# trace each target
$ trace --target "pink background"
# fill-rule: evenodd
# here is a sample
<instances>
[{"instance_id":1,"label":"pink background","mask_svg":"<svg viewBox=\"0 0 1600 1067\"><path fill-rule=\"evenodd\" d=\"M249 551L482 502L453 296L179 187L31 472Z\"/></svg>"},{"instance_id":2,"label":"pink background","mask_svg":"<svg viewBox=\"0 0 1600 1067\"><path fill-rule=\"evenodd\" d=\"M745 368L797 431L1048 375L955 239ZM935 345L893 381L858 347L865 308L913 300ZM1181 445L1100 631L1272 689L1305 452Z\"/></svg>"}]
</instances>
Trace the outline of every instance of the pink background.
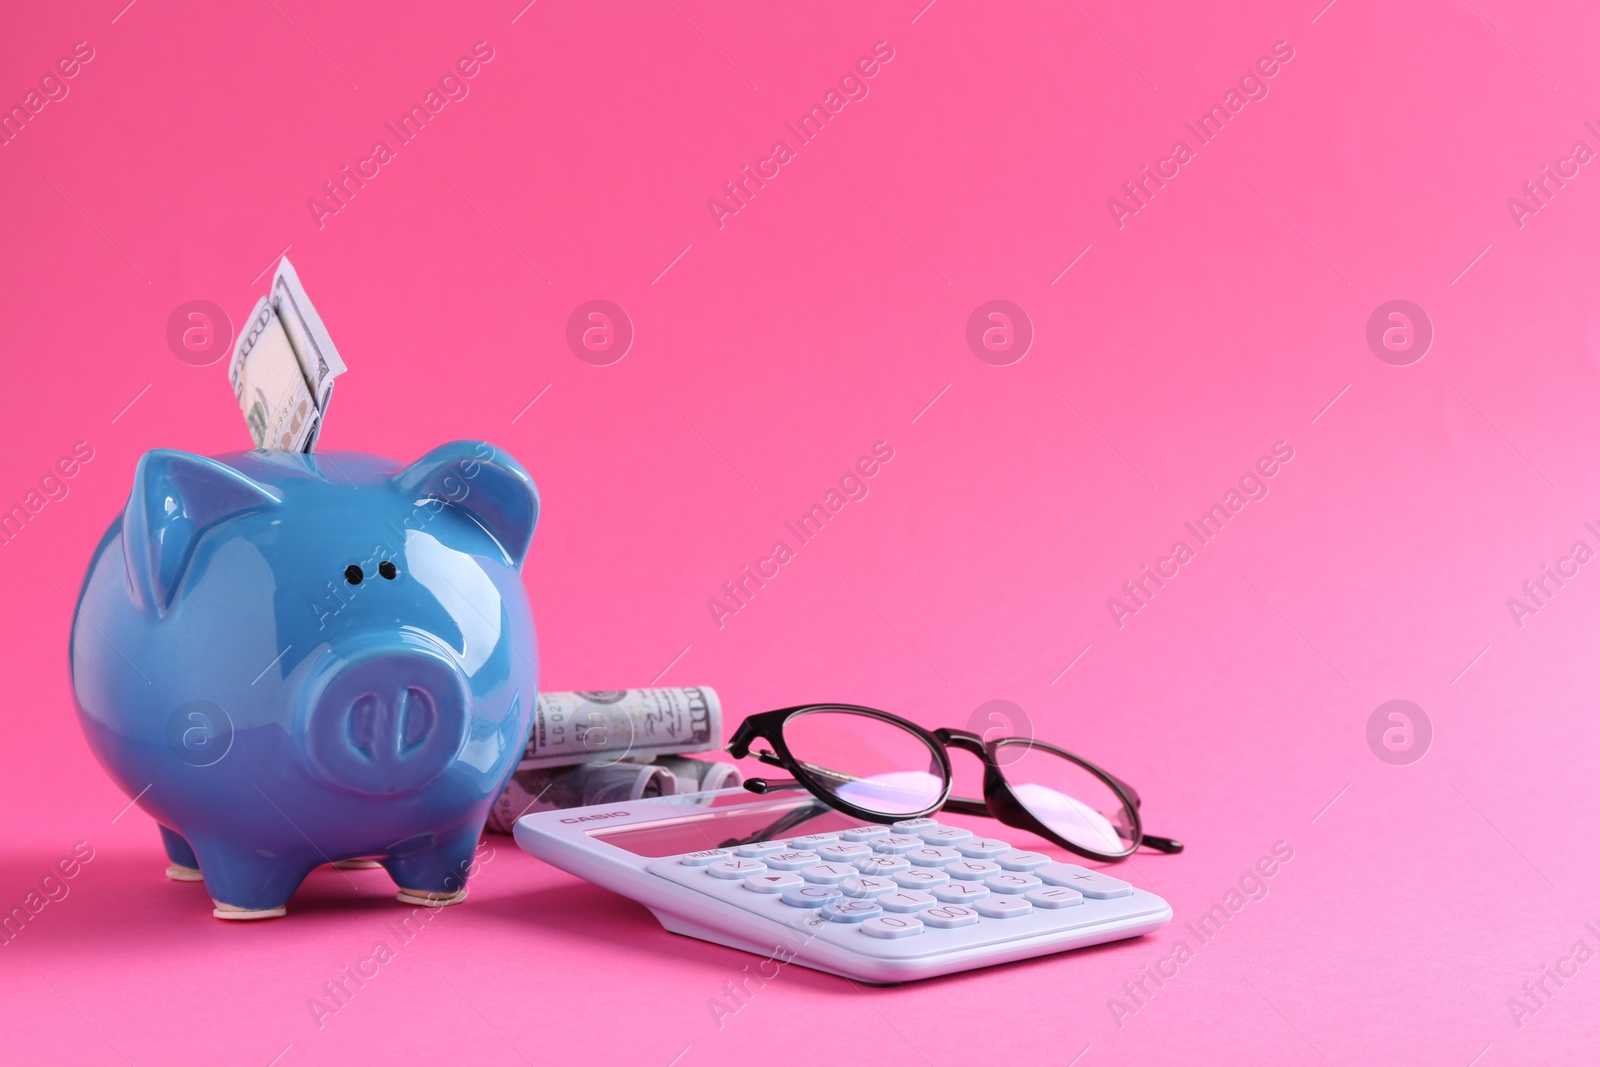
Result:
<instances>
[{"instance_id":1,"label":"pink background","mask_svg":"<svg viewBox=\"0 0 1600 1067\"><path fill-rule=\"evenodd\" d=\"M966 1064L991 1051L1011 1062L1544 1063L1590 1057L1600 1034L1600 962L1590 961L1520 1026L1506 1003L1600 924L1595 686L1600 573L1590 564L1520 628L1505 603L1600 521L1597 259L1600 181L1588 165L1520 229L1506 202L1600 123L1594 12L1578 2L1333 3L992 5L960 0L763 7L696 0L324 6L296 0L230 5L14 5L0 40L0 103L11 106L81 39L95 56L0 154L4 202L0 507L17 505L79 440L95 457L1 552L10 697L0 787L0 907L10 910L80 840L96 857L0 956L0 1021L9 1059L69 1063L533 1062ZM501 837L467 904L443 913L319 1030L306 1003L405 915L382 872L314 873L283 920L242 927L215 922L200 887L166 882L155 828L94 765L73 716L65 662L71 597L146 448L220 452L248 445L224 370L177 360L164 337L174 307L203 297L242 321L285 246L348 360L323 444L411 458L447 438L486 437L517 454L539 483L546 508L526 572L551 688L711 683L732 716L811 698L881 704L930 725L963 725L985 700L1015 700L1039 734L1098 760L1141 787L1149 828L1189 843L1181 857L1141 856L1116 871L1170 899L1179 921L1139 941L885 990L789 967L719 1029L708 1007L751 957L664 933L641 907L538 863ZM479 40L495 51L469 88L320 229L306 203ZM1295 459L1137 615L1118 628L1105 603L1280 440ZM747 607L718 626L706 604L880 439L896 457ZM880 40L894 53L855 101L720 230L706 203ZM1107 203L1280 40L1295 53L1221 135L1119 230ZM1117 1020L1109 1004L1279 840L1295 858L1136 1014ZM591 367L565 345L568 315L596 297L624 307L637 337L620 363ZM965 344L968 315L994 297L1021 305L1037 335L1021 362L992 367ZM1388 365L1364 341L1373 309L1400 297L1423 307L1437 335L1420 363ZM1397 697L1423 707L1436 734L1424 760L1392 767L1368 750L1368 716Z\"/></svg>"}]
</instances>

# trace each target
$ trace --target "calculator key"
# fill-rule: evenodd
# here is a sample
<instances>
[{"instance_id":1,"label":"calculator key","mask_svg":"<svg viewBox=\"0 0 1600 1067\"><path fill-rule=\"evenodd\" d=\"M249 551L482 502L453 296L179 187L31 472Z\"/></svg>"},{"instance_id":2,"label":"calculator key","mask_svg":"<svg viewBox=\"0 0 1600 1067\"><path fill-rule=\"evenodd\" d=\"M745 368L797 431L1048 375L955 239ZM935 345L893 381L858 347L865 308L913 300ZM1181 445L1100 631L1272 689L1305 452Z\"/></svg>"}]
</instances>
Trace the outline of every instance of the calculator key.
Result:
<instances>
[{"instance_id":1,"label":"calculator key","mask_svg":"<svg viewBox=\"0 0 1600 1067\"><path fill-rule=\"evenodd\" d=\"M952 928L973 925L979 922L979 913L971 908L954 904L944 904L929 908L919 913L919 918L927 925L943 928Z\"/></svg>"},{"instance_id":2,"label":"calculator key","mask_svg":"<svg viewBox=\"0 0 1600 1067\"><path fill-rule=\"evenodd\" d=\"M706 867L708 873L717 878L728 880L738 880L767 871L766 865L758 860L746 858L732 858L714 861Z\"/></svg>"},{"instance_id":3,"label":"calculator key","mask_svg":"<svg viewBox=\"0 0 1600 1067\"><path fill-rule=\"evenodd\" d=\"M883 915L865 921L861 928L864 934L884 939L894 939L916 935L923 931L924 923L913 915Z\"/></svg>"},{"instance_id":4,"label":"calculator key","mask_svg":"<svg viewBox=\"0 0 1600 1067\"><path fill-rule=\"evenodd\" d=\"M889 876L909 869L911 865L905 860L896 856L880 854L875 854L852 861L852 865L863 873L884 876Z\"/></svg>"},{"instance_id":5,"label":"calculator key","mask_svg":"<svg viewBox=\"0 0 1600 1067\"><path fill-rule=\"evenodd\" d=\"M894 882L904 888L921 890L949 882L951 877L941 869L917 867L897 873L892 876Z\"/></svg>"},{"instance_id":6,"label":"calculator key","mask_svg":"<svg viewBox=\"0 0 1600 1067\"><path fill-rule=\"evenodd\" d=\"M743 884L746 889L766 894L778 894L788 889L806 884L799 875L789 872L766 871L746 878Z\"/></svg>"},{"instance_id":7,"label":"calculator key","mask_svg":"<svg viewBox=\"0 0 1600 1067\"><path fill-rule=\"evenodd\" d=\"M935 820L926 817L899 821L892 824L896 832L904 834L917 834L922 830L939 826Z\"/></svg>"},{"instance_id":8,"label":"calculator key","mask_svg":"<svg viewBox=\"0 0 1600 1067\"><path fill-rule=\"evenodd\" d=\"M844 831L841 835L842 840L849 842L873 842L891 834L890 827L882 825L867 825Z\"/></svg>"},{"instance_id":9,"label":"calculator key","mask_svg":"<svg viewBox=\"0 0 1600 1067\"><path fill-rule=\"evenodd\" d=\"M881 907L873 901L860 899L851 900L847 899L827 903L821 910L821 917L828 921L844 923L859 923L883 915Z\"/></svg>"},{"instance_id":10,"label":"calculator key","mask_svg":"<svg viewBox=\"0 0 1600 1067\"><path fill-rule=\"evenodd\" d=\"M995 893L1017 895L1042 886L1042 880L1033 875L1020 872L1001 872L984 878L984 884Z\"/></svg>"},{"instance_id":11,"label":"calculator key","mask_svg":"<svg viewBox=\"0 0 1600 1067\"><path fill-rule=\"evenodd\" d=\"M1004 869L1014 871L1032 871L1052 863L1050 857L1034 852L1020 850L1002 854L995 858L995 862Z\"/></svg>"},{"instance_id":12,"label":"calculator key","mask_svg":"<svg viewBox=\"0 0 1600 1067\"><path fill-rule=\"evenodd\" d=\"M835 887L809 883L787 889L782 892L781 899L785 904L800 908L819 908L835 900L842 899L842 893Z\"/></svg>"},{"instance_id":13,"label":"calculator key","mask_svg":"<svg viewBox=\"0 0 1600 1067\"><path fill-rule=\"evenodd\" d=\"M820 856L814 852L799 850L793 850L771 854L763 858L764 862L773 869L789 871L802 869L820 862Z\"/></svg>"},{"instance_id":14,"label":"calculator key","mask_svg":"<svg viewBox=\"0 0 1600 1067\"><path fill-rule=\"evenodd\" d=\"M916 831L917 835L925 842L933 845L948 846L960 841L974 837L971 831L956 827L937 826Z\"/></svg>"},{"instance_id":15,"label":"calculator key","mask_svg":"<svg viewBox=\"0 0 1600 1067\"><path fill-rule=\"evenodd\" d=\"M868 844L848 842L838 842L820 846L815 850L822 859L827 862L850 863L860 858L874 855L873 849Z\"/></svg>"},{"instance_id":16,"label":"calculator key","mask_svg":"<svg viewBox=\"0 0 1600 1067\"><path fill-rule=\"evenodd\" d=\"M761 858L774 853L788 850L788 845L782 841L762 841L741 845L734 849L735 854L742 857Z\"/></svg>"},{"instance_id":17,"label":"calculator key","mask_svg":"<svg viewBox=\"0 0 1600 1067\"><path fill-rule=\"evenodd\" d=\"M945 865L943 869L953 878L965 880L980 880L1000 872L1001 868L996 864L990 861L975 859L961 859Z\"/></svg>"},{"instance_id":18,"label":"calculator key","mask_svg":"<svg viewBox=\"0 0 1600 1067\"><path fill-rule=\"evenodd\" d=\"M961 903L989 896L991 891L980 883L968 881L955 881L935 887L928 891L938 900L947 903Z\"/></svg>"},{"instance_id":19,"label":"calculator key","mask_svg":"<svg viewBox=\"0 0 1600 1067\"><path fill-rule=\"evenodd\" d=\"M732 856L732 852L726 849L714 848L689 853L680 858L680 863L685 866L696 867L707 866L716 860L724 859Z\"/></svg>"},{"instance_id":20,"label":"calculator key","mask_svg":"<svg viewBox=\"0 0 1600 1067\"><path fill-rule=\"evenodd\" d=\"M1023 895L1038 908L1057 909L1081 904L1084 898L1081 893L1069 888L1052 886L1030 890Z\"/></svg>"},{"instance_id":21,"label":"calculator key","mask_svg":"<svg viewBox=\"0 0 1600 1067\"><path fill-rule=\"evenodd\" d=\"M952 846L964 856L971 858L986 859L992 859L996 856L1011 851L1011 847L1008 843L994 839L975 837L957 842Z\"/></svg>"},{"instance_id":22,"label":"calculator key","mask_svg":"<svg viewBox=\"0 0 1600 1067\"><path fill-rule=\"evenodd\" d=\"M787 840L791 849L815 851L819 846L840 842L839 833L816 833Z\"/></svg>"},{"instance_id":23,"label":"calculator key","mask_svg":"<svg viewBox=\"0 0 1600 1067\"><path fill-rule=\"evenodd\" d=\"M952 849L925 845L920 848L912 850L904 854L904 858L919 866L931 866L942 867L954 861L962 859L959 853Z\"/></svg>"},{"instance_id":24,"label":"calculator key","mask_svg":"<svg viewBox=\"0 0 1600 1067\"><path fill-rule=\"evenodd\" d=\"M901 913L917 912L937 903L937 899L927 892L902 889L895 892L876 898L876 902L886 911Z\"/></svg>"},{"instance_id":25,"label":"calculator key","mask_svg":"<svg viewBox=\"0 0 1600 1067\"><path fill-rule=\"evenodd\" d=\"M925 843L918 837L907 834L894 834L872 839L872 847L877 851L888 854L901 854L922 847Z\"/></svg>"},{"instance_id":26,"label":"calculator key","mask_svg":"<svg viewBox=\"0 0 1600 1067\"><path fill-rule=\"evenodd\" d=\"M978 901L973 907L983 916L1001 919L1019 917L1032 913L1032 904L1024 898L1016 896L995 896Z\"/></svg>"},{"instance_id":27,"label":"calculator key","mask_svg":"<svg viewBox=\"0 0 1600 1067\"><path fill-rule=\"evenodd\" d=\"M855 868L845 864L822 863L806 867L799 872L802 878L807 882L826 885L836 885L848 878L857 876L858 872Z\"/></svg>"},{"instance_id":28,"label":"calculator key","mask_svg":"<svg viewBox=\"0 0 1600 1067\"><path fill-rule=\"evenodd\" d=\"M1037 870L1037 875L1045 882L1054 886L1062 886L1074 889L1088 897L1096 899L1108 899L1130 895L1134 889L1129 883L1076 865L1066 864L1052 864Z\"/></svg>"},{"instance_id":29,"label":"calculator key","mask_svg":"<svg viewBox=\"0 0 1600 1067\"><path fill-rule=\"evenodd\" d=\"M891 878L863 875L845 879L837 885L846 897L861 898L874 898L893 891L900 888Z\"/></svg>"}]
</instances>

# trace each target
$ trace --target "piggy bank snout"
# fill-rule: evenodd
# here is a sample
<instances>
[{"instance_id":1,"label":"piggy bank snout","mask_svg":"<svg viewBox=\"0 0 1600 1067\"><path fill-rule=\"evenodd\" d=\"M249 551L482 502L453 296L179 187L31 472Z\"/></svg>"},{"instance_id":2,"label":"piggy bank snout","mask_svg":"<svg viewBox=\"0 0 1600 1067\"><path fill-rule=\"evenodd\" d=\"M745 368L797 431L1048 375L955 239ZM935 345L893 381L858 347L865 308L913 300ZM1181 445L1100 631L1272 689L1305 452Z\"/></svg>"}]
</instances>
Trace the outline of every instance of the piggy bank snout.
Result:
<instances>
[{"instance_id":1,"label":"piggy bank snout","mask_svg":"<svg viewBox=\"0 0 1600 1067\"><path fill-rule=\"evenodd\" d=\"M304 748L313 766L327 783L349 791L371 795L390 795L418 790L439 776L455 758L465 736L470 698L465 677L453 661L441 653L413 647L377 648L329 665L314 693L304 720Z\"/></svg>"}]
</instances>

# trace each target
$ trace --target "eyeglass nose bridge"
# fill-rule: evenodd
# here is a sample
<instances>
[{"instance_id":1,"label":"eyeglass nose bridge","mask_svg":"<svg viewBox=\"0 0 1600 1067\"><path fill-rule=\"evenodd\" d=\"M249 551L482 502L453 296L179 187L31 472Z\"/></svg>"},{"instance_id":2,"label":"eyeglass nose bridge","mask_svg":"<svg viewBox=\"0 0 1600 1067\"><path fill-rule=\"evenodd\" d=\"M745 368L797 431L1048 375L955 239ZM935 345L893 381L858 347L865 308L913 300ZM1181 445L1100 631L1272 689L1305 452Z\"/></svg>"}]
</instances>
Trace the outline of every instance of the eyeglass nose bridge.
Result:
<instances>
[{"instance_id":1,"label":"eyeglass nose bridge","mask_svg":"<svg viewBox=\"0 0 1600 1067\"><path fill-rule=\"evenodd\" d=\"M933 731L934 736L947 747L965 751L987 761L986 752L986 743L982 737L968 731L950 728L941 728Z\"/></svg>"}]
</instances>

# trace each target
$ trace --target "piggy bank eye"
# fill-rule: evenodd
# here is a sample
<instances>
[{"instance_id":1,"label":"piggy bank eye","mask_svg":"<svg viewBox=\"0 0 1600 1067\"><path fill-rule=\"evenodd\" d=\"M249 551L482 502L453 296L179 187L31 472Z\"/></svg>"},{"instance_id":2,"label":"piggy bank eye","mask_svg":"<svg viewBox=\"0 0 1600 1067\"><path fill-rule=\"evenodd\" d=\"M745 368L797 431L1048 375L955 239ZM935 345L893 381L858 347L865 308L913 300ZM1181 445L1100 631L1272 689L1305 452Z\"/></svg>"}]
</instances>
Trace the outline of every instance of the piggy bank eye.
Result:
<instances>
[{"instance_id":1,"label":"piggy bank eye","mask_svg":"<svg viewBox=\"0 0 1600 1067\"><path fill-rule=\"evenodd\" d=\"M384 560L378 566L379 573L385 580L394 580L397 576L397 569L391 561Z\"/></svg>"},{"instance_id":2,"label":"piggy bank eye","mask_svg":"<svg viewBox=\"0 0 1600 1067\"><path fill-rule=\"evenodd\" d=\"M358 585L362 582L364 575L361 567L355 564L351 564L344 570L344 576L347 582L352 585Z\"/></svg>"}]
</instances>

